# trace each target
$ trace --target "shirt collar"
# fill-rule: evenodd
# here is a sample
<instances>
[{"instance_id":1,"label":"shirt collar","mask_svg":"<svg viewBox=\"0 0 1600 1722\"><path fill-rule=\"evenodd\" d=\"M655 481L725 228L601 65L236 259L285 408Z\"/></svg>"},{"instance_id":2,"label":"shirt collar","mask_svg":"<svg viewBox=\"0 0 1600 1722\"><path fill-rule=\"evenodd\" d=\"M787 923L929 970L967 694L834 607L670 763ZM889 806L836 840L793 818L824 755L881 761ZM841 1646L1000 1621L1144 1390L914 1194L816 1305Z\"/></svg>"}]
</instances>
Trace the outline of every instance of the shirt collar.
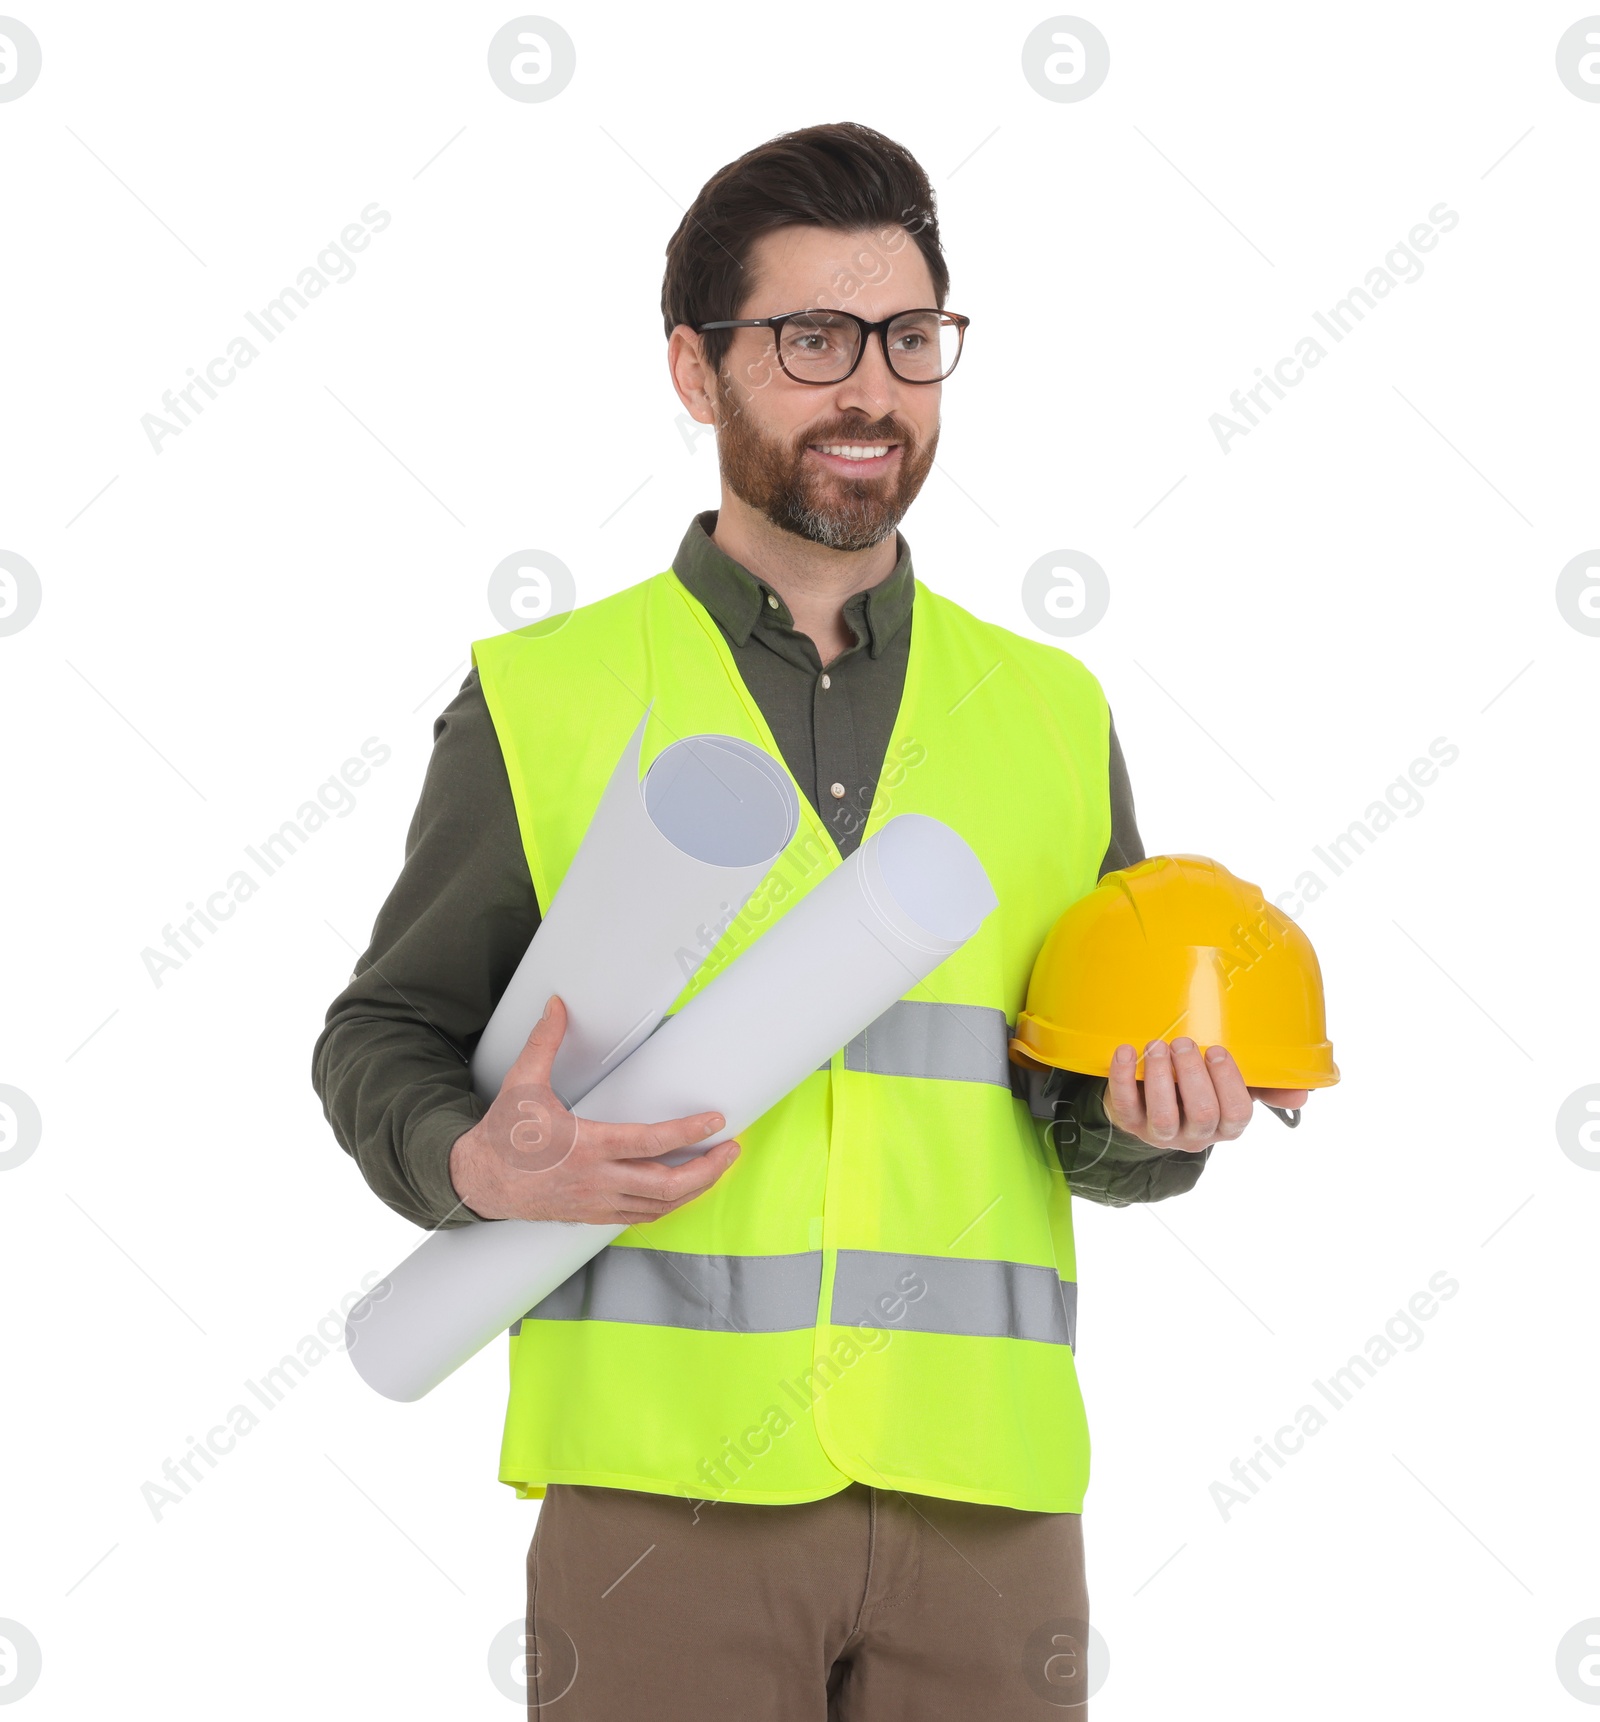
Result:
<instances>
[{"instance_id":1,"label":"shirt collar","mask_svg":"<svg viewBox=\"0 0 1600 1722\"><path fill-rule=\"evenodd\" d=\"M712 539L718 511L709 509L694 517L683 537L673 563L673 571L738 646L743 646L758 625L793 629L792 617L780 593L726 554ZM864 634L870 655L876 659L910 618L915 586L910 549L902 534L896 533L897 561L892 572L876 585L852 595L844 605L844 618L859 640Z\"/></svg>"}]
</instances>

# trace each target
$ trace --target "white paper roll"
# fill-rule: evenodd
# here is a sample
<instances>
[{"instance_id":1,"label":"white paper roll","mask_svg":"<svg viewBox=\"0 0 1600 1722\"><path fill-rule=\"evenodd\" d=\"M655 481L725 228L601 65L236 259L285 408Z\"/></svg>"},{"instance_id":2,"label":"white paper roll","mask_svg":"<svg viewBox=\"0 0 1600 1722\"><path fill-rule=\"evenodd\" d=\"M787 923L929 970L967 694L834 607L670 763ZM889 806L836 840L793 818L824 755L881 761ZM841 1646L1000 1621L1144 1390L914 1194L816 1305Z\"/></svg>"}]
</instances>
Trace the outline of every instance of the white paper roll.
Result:
<instances>
[{"instance_id":1,"label":"white paper roll","mask_svg":"<svg viewBox=\"0 0 1600 1722\"><path fill-rule=\"evenodd\" d=\"M725 1128L704 1144L666 1158L680 1160L741 1131L916 985L975 932L997 901L977 856L953 830L926 815L906 814L890 820L583 1098L578 1116L611 1122L658 1121L712 1109L724 1113ZM625 1228L507 1220L434 1233L351 1311L347 1332L352 1362L379 1393L404 1402L420 1398L585 1264Z\"/></svg>"},{"instance_id":2,"label":"white paper roll","mask_svg":"<svg viewBox=\"0 0 1600 1722\"><path fill-rule=\"evenodd\" d=\"M678 1161L739 1133L966 942L997 901L974 851L949 826L922 814L895 817L830 874L586 1096L576 1110L580 1116L610 1123L666 1119L708 1110L724 1113L725 1127L694 1149L663 1157Z\"/></svg>"},{"instance_id":3,"label":"white paper roll","mask_svg":"<svg viewBox=\"0 0 1600 1722\"><path fill-rule=\"evenodd\" d=\"M569 1108L653 1031L707 952L794 836L799 804L792 780L766 751L731 736L697 735L674 742L655 758L641 783L638 764L647 713L624 750L571 865L479 1040L471 1065L474 1090L485 1104L491 1103L553 992L562 995L569 1022L552 1074L552 1087Z\"/></svg>"}]
</instances>

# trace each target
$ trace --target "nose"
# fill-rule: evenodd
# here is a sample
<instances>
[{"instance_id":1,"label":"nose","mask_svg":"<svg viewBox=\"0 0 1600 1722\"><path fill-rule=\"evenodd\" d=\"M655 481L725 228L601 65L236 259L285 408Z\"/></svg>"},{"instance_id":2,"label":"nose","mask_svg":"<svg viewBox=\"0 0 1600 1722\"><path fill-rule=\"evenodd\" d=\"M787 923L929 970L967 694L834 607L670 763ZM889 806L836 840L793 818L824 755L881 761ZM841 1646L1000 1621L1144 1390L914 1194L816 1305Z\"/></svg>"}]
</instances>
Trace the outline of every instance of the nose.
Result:
<instances>
[{"instance_id":1,"label":"nose","mask_svg":"<svg viewBox=\"0 0 1600 1722\"><path fill-rule=\"evenodd\" d=\"M854 372L837 387L833 405L841 412L860 411L875 419L885 416L899 403L901 384L888 365L880 338L875 334L867 339L866 347Z\"/></svg>"}]
</instances>

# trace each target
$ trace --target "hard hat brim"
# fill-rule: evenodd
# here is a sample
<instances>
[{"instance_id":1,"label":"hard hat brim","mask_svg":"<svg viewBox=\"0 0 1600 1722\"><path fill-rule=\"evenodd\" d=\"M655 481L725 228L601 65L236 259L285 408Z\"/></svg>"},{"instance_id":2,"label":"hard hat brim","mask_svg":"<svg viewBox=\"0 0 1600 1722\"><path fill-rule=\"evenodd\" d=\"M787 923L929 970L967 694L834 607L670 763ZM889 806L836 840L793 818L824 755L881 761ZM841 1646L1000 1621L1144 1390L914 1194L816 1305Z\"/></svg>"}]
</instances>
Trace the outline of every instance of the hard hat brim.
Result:
<instances>
[{"instance_id":1,"label":"hard hat brim","mask_svg":"<svg viewBox=\"0 0 1600 1722\"><path fill-rule=\"evenodd\" d=\"M1157 1036L1128 1034L1121 1042L1104 1036L1075 1033L1023 1013L1019 1015L1016 1034L1009 1043L1012 1061L1028 1069L1056 1068L1090 1076L1109 1077L1112 1055L1119 1044L1133 1044L1137 1052L1135 1079L1145 1079L1144 1043ZM1248 1087L1314 1089L1333 1086L1341 1080L1329 1041L1317 1044L1296 1046L1291 1055L1283 1049L1256 1045L1227 1046Z\"/></svg>"}]
</instances>

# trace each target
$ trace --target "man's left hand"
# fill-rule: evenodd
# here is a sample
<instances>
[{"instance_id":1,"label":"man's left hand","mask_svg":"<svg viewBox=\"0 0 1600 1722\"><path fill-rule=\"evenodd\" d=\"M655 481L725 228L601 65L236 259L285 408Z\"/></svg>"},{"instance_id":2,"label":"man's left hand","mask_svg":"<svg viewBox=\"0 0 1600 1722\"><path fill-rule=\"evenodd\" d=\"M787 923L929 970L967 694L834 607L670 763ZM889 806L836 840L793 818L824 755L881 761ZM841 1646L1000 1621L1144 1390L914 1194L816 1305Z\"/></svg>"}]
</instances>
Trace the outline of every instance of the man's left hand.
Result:
<instances>
[{"instance_id":1,"label":"man's left hand","mask_svg":"<svg viewBox=\"0 0 1600 1722\"><path fill-rule=\"evenodd\" d=\"M1132 1045L1121 1045L1114 1054L1104 1102L1106 1117L1113 1126L1153 1146L1197 1152L1216 1142L1236 1139L1251 1121L1254 1101L1291 1110L1305 1105L1308 1091L1247 1087L1231 1055L1222 1046L1211 1046L1203 1057L1193 1039L1182 1036L1170 1044L1156 1039L1145 1048L1145 1080L1135 1080L1136 1054Z\"/></svg>"}]
</instances>

